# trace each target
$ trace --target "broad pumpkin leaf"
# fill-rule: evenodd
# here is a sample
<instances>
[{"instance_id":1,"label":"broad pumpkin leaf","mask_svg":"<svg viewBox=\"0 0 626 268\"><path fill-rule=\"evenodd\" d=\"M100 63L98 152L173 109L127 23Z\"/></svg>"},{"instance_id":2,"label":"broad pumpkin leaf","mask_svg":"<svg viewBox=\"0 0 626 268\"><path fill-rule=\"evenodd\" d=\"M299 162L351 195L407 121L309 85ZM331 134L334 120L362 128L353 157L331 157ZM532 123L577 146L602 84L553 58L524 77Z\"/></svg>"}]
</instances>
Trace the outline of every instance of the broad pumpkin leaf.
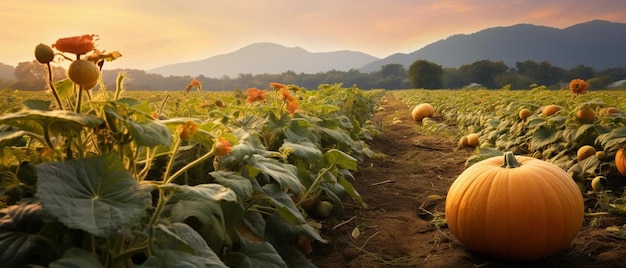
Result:
<instances>
[{"instance_id":1,"label":"broad pumpkin leaf","mask_svg":"<svg viewBox=\"0 0 626 268\"><path fill-rule=\"evenodd\" d=\"M49 264L49 268L101 268L105 267L99 262L99 256L93 253L80 248L72 248L68 249L60 259L56 260Z\"/></svg>"},{"instance_id":2,"label":"broad pumpkin leaf","mask_svg":"<svg viewBox=\"0 0 626 268\"><path fill-rule=\"evenodd\" d=\"M168 191L172 192L172 198L168 205L172 219L177 222L183 222L189 217L197 217L203 225L209 224L213 217L223 218L223 213L219 204L221 200L237 202L237 197L235 192L219 184L204 184L192 186L184 185L169 184L161 187Z\"/></svg>"},{"instance_id":3,"label":"broad pumpkin leaf","mask_svg":"<svg viewBox=\"0 0 626 268\"><path fill-rule=\"evenodd\" d=\"M23 130L31 132L40 135L44 135L44 128L48 128L48 131L55 133L66 133L69 131L79 132L84 127L94 128L102 124L103 120L94 116L86 114L79 114L71 111L61 110L46 111L36 110L22 110L22 111L5 115L0 117L0 124L4 124L13 126Z\"/></svg>"},{"instance_id":4,"label":"broad pumpkin leaf","mask_svg":"<svg viewBox=\"0 0 626 268\"><path fill-rule=\"evenodd\" d=\"M132 98L121 98L114 102L125 105L129 108L135 112L136 112L149 115L152 112L149 101L144 101Z\"/></svg>"},{"instance_id":5,"label":"broad pumpkin leaf","mask_svg":"<svg viewBox=\"0 0 626 268\"><path fill-rule=\"evenodd\" d=\"M290 148L292 153L297 156L303 158L307 159L312 162L315 162L322 158L323 154L317 145L310 140L307 136L309 133L308 131L298 134L290 129L287 129L285 133L286 137L282 146L282 148Z\"/></svg>"},{"instance_id":6,"label":"broad pumpkin leaf","mask_svg":"<svg viewBox=\"0 0 626 268\"><path fill-rule=\"evenodd\" d=\"M28 134L28 132L22 130L18 130L13 127L8 126L4 125L5 126L0 126L0 148L4 148L8 146L24 146L26 142L23 136ZM2 149L0 149L0 156L3 156L4 154ZM41 140L45 139L42 137L37 137Z\"/></svg>"},{"instance_id":7,"label":"broad pumpkin leaf","mask_svg":"<svg viewBox=\"0 0 626 268\"><path fill-rule=\"evenodd\" d=\"M550 128L544 127L540 127L537 131L532 134L531 141L532 148L536 150L537 149L542 148L547 145L553 143L557 142L561 137L557 135L558 131L555 130Z\"/></svg>"},{"instance_id":8,"label":"broad pumpkin leaf","mask_svg":"<svg viewBox=\"0 0 626 268\"><path fill-rule=\"evenodd\" d=\"M602 148L606 151L612 152L616 151L620 148L621 144L626 144L626 126L622 126L612 130L608 133L602 134L597 137L595 141L596 144L600 144Z\"/></svg>"},{"instance_id":9,"label":"broad pumpkin leaf","mask_svg":"<svg viewBox=\"0 0 626 268\"><path fill-rule=\"evenodd\" d=\"M108 117L113 117L118 119L123 124L127 126L130 130L132 138L138 146L153 147L160 145L169 146L172 140L171 132L165 124L160 121L152 120L137 122L129 119L125 116L120 115L116 107L111 105L105 106L104 110ZM126 100L132 100L131 98ZM120 129L122 126L118 126Z\"/></svg>"},{"instance_id":10,"label":"broad pumpkin leaf","mask_svg":"<svg viewBox=\"0 0 626 268\"><path fill-rule=\"evenodd\" d=\"M321 159L323 155L320 149L316 145L311 142L307 141L302 141L298 143L290 142L289 140L285 139L283 144L282 144L281 148L289 148L292 154L299 157L306 159L314 163L319 159Z\"/></svg>"},{"instance_id":11,"label":"broad pumpkin leaf","mask_svg":"<svg viewBox=\"0 0 626 268\"><path fill-rule=\"evenodd\" d=\"M278 182L282 188L298 191L303 187L297 176L297 169L294 165L282 163L275 159L267 158L257 154L252 154L247 159L247 163L251 166L258 170L262 173L272 178Z\"/></svg>"},{"instance_id":12,"label":"broad pumpkin leaf","mask_svg":"<svg viewBox=\"0 0 626 268\"><path fill-rule=\"evenodd\" d=\"M40 204L30 204L26 205L16 205L7 207L0 210L0 263L9 267L19 267L24 266L28 262L30 258L34 256L39 249L41 242L38 232L44 224L42 219L43 211Z\"/></svg>"},{"instance_id":13,"label":"broad pumpkin leaf","mask_svg":"<svg viewBox=\"0 0 626 268\"><path fill-rule=\"evenodd\" d=\"M214 171L209 173L210 176L214 178L216 182L224 186L229 188L237 194L235 195L243 199L251 196L253 192L253 188L250 180L234 172L226 171Z\"/></svg>"},{"instance_id":14,"label":"broad pumpkin leaf","mask_svg":"<svg viewBox=\"0 0 626 268\"><path fill-rule=\"evenodd\" d=\"M100 237L105 237L116 233L121 230L136 226L151 205L151 188L139 184L125 168L121 160L113 153L108 153L93 158L38 164L36 168L39 178L37 195L40 199L44 209L68 227L83 230Z\"/></svg>"},{"instance_id":15,"label":"broad pumpkin leaf","mask_svg":"<svg viewBox=\"0 0 626 268\"><path fill-rule=\"evenodd\" d=\"M262 189L267 195L276 209L278 214L279 215L288 222L295 225L304 224L307 222L302 215L289 195L286 194L278 185L274 184L267 184L262 187Z\"/></svg>"},{"instance_id":16,"label":"broad pumpkin leaf","mask_svg":"<svg viewBox=\"0 0 626 268\"><path fill-rule=\"evenodd\" d=\"M74 95L74 82L70 80L72 79L66 78L55 83L54 85L58 95L62 100L65 99L67 100L71 98L71 101L74 101L73 97Z\"/></svg>"},{"instance_id":17,"label":"broad pumpkin leaf","mask_svg":"<svg viewBox=\"0 0 626 268\"><path fill-rule=\"evenodd\" d=\"M23 103L24 106L28 109L45 111L49 111L50 109L51 101L47 100L25 100Z\"/></svg>"},{"instance_id":18,"label":"broad pumpkin leaf","mask_svg":"<svg viewBox=\"0 0 626 268\"><path fill-rule=\"evenodd\" d=\"M199 234L186 224L180 223L174 223L169 225L158 224L154 230L153 248L154 258L150 259L143 265L136 267L218 267L223 268L227 267L211 249Z\"/></svg>"},{"instance_id":19,"label":"broad pumpkin leaf","mask_svg":"<svg viewBox=\"0 0 626 268\"><path fill-rule=\"evenodd\" d=\"M172 141L172 135L168 128L163 124L155 120L151 120L153 121L149 121L138 123L133 121L129 121L130 129L132 135L132 139L135 141L138 146L155 147L160 145L169 146Z\"/></svg>"},{"instance_id":20,"label":"broad pumpkin leaf","mask_svg":"<svg viewBox=\"0 0 626 268\"><path fill-rule=\"evenodd\" d=\"M339 150L335 149L330 149L324 153L325 162L329 165L335 165L341 168L346 169L353 170L353 171L357 170L357 160L353 157Z\"/></svg>"},{"instance_id":21,"label":"broad pumpkin leaf","mask_svg":"<svg viewBox=\"0 0 626 268\"><path fill-rule=\"evenodd\" d=\"M279 240L281 244L288 243L294 239L297 239L298 236L303 235L323 243L328 243L328 241L322 238L317 230L309 224L305 222L301 224L293 224L287 221L278 213L274 213L266 218L266 232L274 237L275 240Z\"/></svg>"},{"instance_id":22,"label":"broad pumpkin leaf","mask_svg":"<svg viewBox=\"0 0 626 268\"><path fill-rule=\"evenodd\" d=\"M346 193L349 196L358 203L363 206L365 205L360 195L349 181L344 177L339 176L338 183L343 186Z\"/></svg>"},{"instance_id":23,"label":"broad pumpkin leaf","mask_svg":"<svg viewBox=\"0 0 626 268\"><path fill-rule=\"evenodd\" d=\"M266 241L256 242L250 241L244 238L240 239L241 252L229 252L224 257L225 262L231 267L248 268L266 268L287 267L287 265L278 253L270 243Z\"/></svg>"}]
</instances>

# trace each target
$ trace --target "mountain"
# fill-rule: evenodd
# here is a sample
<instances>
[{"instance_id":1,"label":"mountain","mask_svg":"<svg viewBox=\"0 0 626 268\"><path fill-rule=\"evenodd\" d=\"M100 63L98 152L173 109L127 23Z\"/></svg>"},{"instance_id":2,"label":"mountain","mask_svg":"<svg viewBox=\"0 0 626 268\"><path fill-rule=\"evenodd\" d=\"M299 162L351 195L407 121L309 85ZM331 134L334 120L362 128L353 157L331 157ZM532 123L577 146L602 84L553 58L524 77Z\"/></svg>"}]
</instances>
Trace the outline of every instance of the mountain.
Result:
<instances>
[{"instance_id":1,"label":"mountain","mask_svg":"<svg viewBox=\"0 0 626 268\"><path fill-rule=\"evenodd\" d=\"M458 67L464 64L470 64L480 60L503 61L508 67L514 67L516 62L530 60L538 62L545 61L549 62L554 66L566 69L582 65L602 70L608 68L626 66L626 24L598 20L594 20L562 29L526 24L521 24L505 27L488 28L472 34L458 34L433 43L411 53L397 53L359 68L360 72L367 72L378 71L383 65L392 64L402 64L407 70L414 61L422 59L436 63L444 67Z\"/></svg>"},{"instance_id":2,"label":"mountain","mask_svg":"<svg viewBox=\"0 0 626 268\"><path fill-rule=\"evenodd\" d=\"M149 70L149 73L161 74L165 76L174 75L188 75L192 76L203 75L207 77L220 78L225 75L234 78L241 74L279 74L290 70L299 73L317 73L331 70L348 71L380 59L360 52L344 51L313 53L299 47L287 47L272 43L254 43L231 53L214 56L202 60L182 63L171 64Z\"/></svg>"}]
</instances>

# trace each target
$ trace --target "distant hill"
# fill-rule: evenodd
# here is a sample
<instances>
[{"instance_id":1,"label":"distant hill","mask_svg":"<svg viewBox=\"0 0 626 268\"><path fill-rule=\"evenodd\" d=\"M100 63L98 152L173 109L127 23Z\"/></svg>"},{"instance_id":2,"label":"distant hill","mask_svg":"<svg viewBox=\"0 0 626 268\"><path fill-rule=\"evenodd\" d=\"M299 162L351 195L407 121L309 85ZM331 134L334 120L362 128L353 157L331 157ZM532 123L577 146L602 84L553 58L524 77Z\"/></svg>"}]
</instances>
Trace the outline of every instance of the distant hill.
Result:
<instances>
[{"instance_id":1,"label":"distant hill","mask_svg":"<svg viewBox=\"0 0 626 268\"><path fill-rule=\"evenodd\" d=\"M4 64L0 62L0 78L11 79L16 79L14 74L15 70L15 67L5 64Z\"/></svg>"},{"instance_id":2,"label":"distant hill","mask_svg":"<svg viewBox=\"0 0 626 268\"><path fill-rule=\"evenodd\" d=\"M165 75L188 75L192 76L203 75L207 77L219 78L225 75L234 78L241 74L277 74L292 70L297 73L312 73L325 72L331 70L348 71L380 59L360 52L344 51L314 53L299 47L287 47L272 43L254 43L231 53L214 56L202 60L182 63L171 64L149 70L146 72Z\"/></svg>"},{"instance_id":3,"label":"distant hill","mask_svg":"<svg viewBox=\"0 0 626 268\"><path fill-rule=\"evenodd\" d=\"M532 60L537 62L548 61L554 66L566 69L583 65L601 70L614 67L626 67L626 23L615 23L599 20L594 20L562 29L526 24L519 24L507 27L500 27L490 28L468 35L464 34L454 35L442 40L435 42L409 54L398 53L366 65L358 69L363 72L379 71L382 66L393 63L401 64L407 68L416 60L423 59L436 63L444 67L456 67L482 60L502 61L511 68L519 61Z\"/></svg>"}]
</instances>

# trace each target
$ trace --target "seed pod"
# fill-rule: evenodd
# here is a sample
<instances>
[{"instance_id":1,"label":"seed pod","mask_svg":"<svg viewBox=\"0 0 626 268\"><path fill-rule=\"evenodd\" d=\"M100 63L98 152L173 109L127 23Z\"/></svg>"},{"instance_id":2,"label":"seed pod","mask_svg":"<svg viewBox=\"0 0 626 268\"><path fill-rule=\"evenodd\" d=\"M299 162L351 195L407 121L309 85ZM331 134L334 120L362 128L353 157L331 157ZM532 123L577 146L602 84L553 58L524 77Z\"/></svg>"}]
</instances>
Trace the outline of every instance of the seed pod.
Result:
<instances>
[{"instance_id":1,"label":"seed pod","mask_svg":"<svg viewBox=\"0 0 626 268\"><path fill-rule=\"evenodd\" d=\"M45 44L41 43L35 47L35 57L37 61L43 64L46 64L51 62L54 58L54 52L51 47Z\"/></svg>"}]
</instances>

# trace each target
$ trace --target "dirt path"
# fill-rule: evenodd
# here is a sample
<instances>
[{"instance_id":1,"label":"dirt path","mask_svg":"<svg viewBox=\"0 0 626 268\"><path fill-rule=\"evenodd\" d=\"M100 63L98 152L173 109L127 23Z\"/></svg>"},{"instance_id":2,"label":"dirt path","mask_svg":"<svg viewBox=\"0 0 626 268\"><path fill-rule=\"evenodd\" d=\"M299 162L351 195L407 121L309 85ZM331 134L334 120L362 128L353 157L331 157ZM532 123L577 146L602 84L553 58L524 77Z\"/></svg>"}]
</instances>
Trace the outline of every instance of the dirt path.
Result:
<instances>
[{"instance_id":1,"label":"dirt path","mask_svg":"<svg viewBox=\"0 0 626 268\"><path fill-rule=\"evenodd\" d=\"M456 177L463 171L466 159L472 155L472 149L456 150L456 137L446 133L433 135L424 131L419 124L412 122L408 107L388 93L386 97L389 101L383 106L385 110L376 114L374 120L382 124L384 132L370 143L371 148L385 157L366 160L356 176L355 187L367 204L368 208L359 208L350 203L346 203L346 212L342 215L324 222L323 235L331 241L328 245L316 245L311 257L318 267L601 267L626 267L626 241L610 233L606 228L614 225L621 226L626 224L626 217L612 217L596 220L594 228L589 228L590 222L586 220L585 225L570 247L560 254L542 262L527 264L508 263L473 254L455 239L446 227L437 228L437 223L442 223L447 190ZM396 117L404 123L390 124ZM436 116L432 118L441 123L444 119Z\"/></svg>"}]
</instances>

